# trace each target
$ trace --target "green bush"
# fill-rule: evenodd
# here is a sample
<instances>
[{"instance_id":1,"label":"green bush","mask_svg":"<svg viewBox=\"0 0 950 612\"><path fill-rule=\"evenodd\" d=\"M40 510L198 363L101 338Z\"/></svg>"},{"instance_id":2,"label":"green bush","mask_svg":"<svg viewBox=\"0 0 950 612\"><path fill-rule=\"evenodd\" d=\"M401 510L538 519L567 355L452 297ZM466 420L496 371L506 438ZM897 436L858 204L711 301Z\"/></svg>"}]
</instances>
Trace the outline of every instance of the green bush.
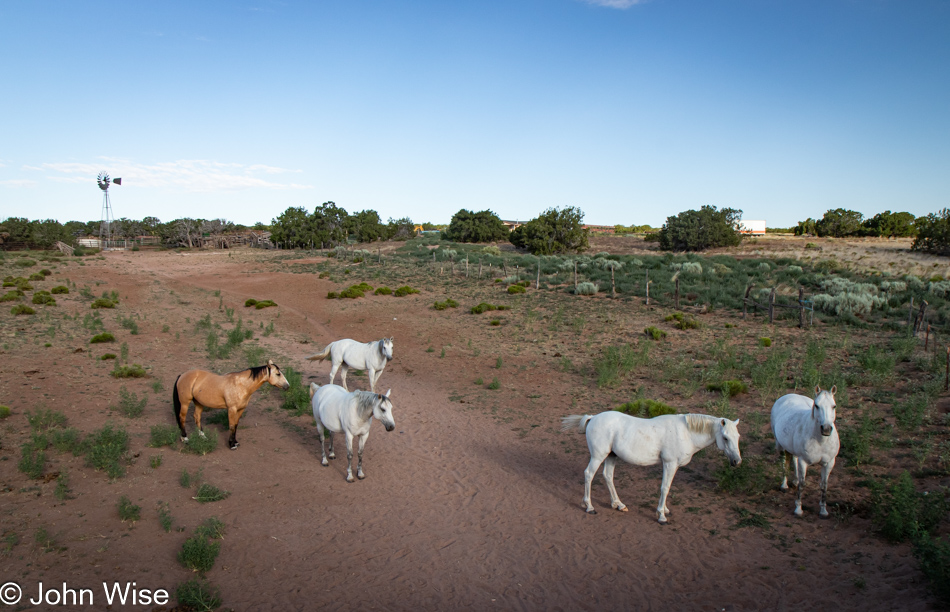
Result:
<instances>
[{"instance_id":1,"label":"green bush","mask_svg":"<svg viewBox=\"0 0 950 612\"><path fill-rule=\"evenodd\" d=\"M32 479L38 479L42 477L45 469L46 459L46 455L43 449L37 448L34 443L29 442L22 445L21 450L21 459L18 465L18 469Z\"/></svg>"},{"instance_id":2,"label":"green bush","mask_svg":"<svg viewBox=\"0 0 950 612\"><path fill-rule=\"evenodd\" d=\"M202 535L195 535L186 540L178 554L178 561L185 567L193 571L203 574L210 570L213 566L220 551L220 542L213 541Z\"/></svg>"},{"instance_id":3,"label":"green bush","mask_svg":"<svg viewBox=\"0 0 950 612\"><path fill-rule=\"evenodd\" d=\"M723 393L728 393L728 397L734 397L740 394L748 392L748 386L740 380L728 380L718 383L710 383L706 385L706 390Z\"/></svg>"},{"instance_id":4,"label":"green bush","mask_svg":"<svg viewBox=\"0 0 950 612\"><path fill-rule=\"evenodd\" d=\"M28 422L32 430L37 432L46 431L65 426L67 422L67 417L64 413L45 408L39 408L32 412L26 414Z\"/></svg>"},{"instance_id":5,"label":"green bush","mask_svg":"<svg viewBox=\"0 0 950 612\"><path fill-rule=\"evenodd\" d=\"M551 255L572 252L580 252L589 248L589 230L582 226L584 214L579 207L566 207L561 209L549 208L537 217L518 227L508 234L509 241L517 247L525 249L534 255Z\"/></svg>"},{"instance_id":6,"label":"green bush","mask_svg":"<svg viewBox=\"0 0 950 612\"><path fill-rule=\"evenodd\" d=\"M759 340L759 344L763 347L769 347L773 344L771 338L765 337L760 337Z\"/></svg>"},{"instance_id":7,"label":"green bush","mask_svg":"<svg viewBox=\"0 0 950 612\"><path fill-rule=\"evenodd\" d=\"M211 612L222 606L223 600L219 589L203 578L194 577L176 587L175 595L182 609L198 612Z\"/></svg>"},{"instance_id":8,"label":"green bush","mask_svg":"<svg viewBox=\"0 0 950 612\"><path fill-rule=\"evenodd\" d=\"M206 503L219 501L225 499L230 496L230 492L222 490L215 486L207 483L199 485L194 498L197 502Z\"/></svg>"},{"instance_id":9,"label":"green bush","mask_svg":"<svg viewBox=\"0 0 950 612\"><path fill-rule=\"evenodd\" d=\"M364 292L357 286L351 286L344 290L339 293L339 298L355 299L364 297Z\"/></svg>"},{"instance_id":10,"label":"green bush","mask_svg":"<svg viewBox=\"0 0 950 612\"><path fill-rule=\"evenodd\" d=\"M599 290L598 285L591 282L582 282L577 284L575 292L576 295L595 295Z\"/></svg>"},{"instance_id":11,"label":"green bush","mask_svg":"<svg viewBox=\"0 0 950 612\"><path fill-rule=\"evenodd\" d=\"M388 287L384 286L376 289L374 293L376 295L390 295L394 292Z\"/></svg>"},{"instance_id":12,"label":"green bush","mask_svg":"<svg viewBox=\"0 0 950 612\"><path fill-rule=\"evenodd\" d=\"M114 342L115 338L113 334L106 332L98 334L91 338L90 341L91 344L99 343Z\"/></svg>"},{"instance_id":13,"label":"green bush","mask_svg":"<svg viewBox=\"0 0 950 612\"><path fill-rule=\"evenodd\" d=\"M32 303L39 305L55 305L56 301L49 292L41 291L36 293L32 297Z\"/></svg>"},{"instance_id":14,"label":"green bush","mask_svg":"<svg viewBox=\"0 0 950 612\"><path fill-rule=\"evenodd\" d=\"M477 305L471 308L471 314L479 314L483 313L487 311L493 311L498 309L498 307L492 304L486 302L482 302Z\"/></svg>"},{"instance_id":15,"label":"green bush","mask_svg":"<svg viewBox=\"0 0 950 612\"><path fill-rule=\"evenodd\" d=\"M117 508L120 519L124 522L129 521L134 523L140 519L141 507L132 503L128 496L122 496L118 503Z\"/></svg>"},{"instance_id":16,"label":"green bush","mask_svg":"<svg viewBox=\"0 0 950 612\"><path fill-rule=\"evenodd\" d=\"M246 307L250 307L255 306L258 302L255 298L250 298L245 301L244 306Z\"/></svg>"},{"instance_id":17,"label":"green bush","mask_svg":"<svg viewBox=\"0 0 950 612\"><path fill-rule=\"evenodd\" d=\"M449 225L443 233L446 240L463 243L481 243L505 240L509 238L509 231L495 213L490 210L476 212L462 209L454 214Z\"/></svg>"},{"instance_id":18,"label":"green bush","mask_svg":"<svg viewBox=\"0 0 950 612\"><path fill-rule=\"evenodd\" d=\"M923 392L918 392L906 399L905 401L894 404L893 411L896 423L901 429L908 430L916 429L923 423L929 404L928 396Z\"/></svg>"},{"instance_id":19,"label":"green bush","mask_svg":"<svg viewBox=\"0 0 950 612\"><path fill-rule=\"evenodd\" d=\"M13 264L19 267L31 267L36 265L37 263L35 260L22 258L15 261Z\"/></svg>"},{"instance_id":20,"label":"green bush","mask_svg":"<svg viewBox=\"0 0 950 612\"><path fill-rule=\"evenodd\" d=\"M510 285L507 289L508 294L522 294L527 292L524 286L519 284L514 285Z\"/></svg>"},{"instance_id":21,"label":"green bush","mask_svg":"<svg viewBox=\"0 0 950 612\"><path fill-rule=\"evenodd\" d=\"M140 364L122 365L117 364L114 370L110 374L115 378L142 378L148 376L146 371Z\"/></svg>"},{"instance_id":22,"label":"green bush","mask_svg":"<svg viewBox=\"0 0 950 612\"><path fill-rule=\"evenodd\" d=\"M700 327L700 323L693 317L680 312L675 312L663 318L665 322L673 322L673 326L680 330L695 329Z\"/></svg>"},{"instance_id":23,"label":"green bush","mask_svg":"<svg viewBox=\"0 0 950 612\"><path fill-rule=\"evenodd\" d=\"M913 480L909 472L905 471L894 481L886 485L876 481L872 487L871 503L872 521L875 527L884 537L893 542L899 542L913 539L925 532L932 532L947 514L948 506L944 490L921 493L917 491Z\"/></svg>"},{"instance_id":24,"label":"green bush","mask_svg":"<svg viewBox=\"0 0 950 612\"><path fill-rule=\"evenodd\" d=\"M600 358L596 359L594 363L594 369L597 375L597 383L599 387L616 386L623 378L637 367L644 365L649 361L650 343L644 343L639 349L633 345L610 346L605 348Z\"/></svg>"},{"instance_id":25,"label":"green bush","mask_svg":"<svg viewBox=\"0 0 950 612\"><path fill-rule=\"evenodd\" d=\"M254 307L259 310L264 308L273 307L277 306L277 303L271 300L263 300L256 303Z\"/></svg>"},{"instance_id":26,"label":"green bush","mask_svg":"<svg viewBox=\"0 0 950 612\"><path fill-rule=\"evenodd\" d=\"M105 353L98 358L103 361L104 361L117 359L117 355L113 353Z\"/></svg>"},{"instance_id":27,"label":"green bush","mask_svg":"<svg viewBox=\"0 0 950 612\"><path fill-rule=\"evenodd\" d=\"M659 341L667 337L667 333L664 331L659 329L654 326L651 326L644 329L644 333L654 341Z\"/></svg>"},{"instance_id":28,"label":"green bush","mask_svg":"<svg viewBox=\"0 0 950 612\"><path fill-rule=\"evenodd\" d=\"M446 300L441 302L437 301L433 304L434 309L440 311L445 310L448 308L457 308L459 304L458 302L451 298L447 298Z\"/></svg>"},{"instance_id":29,"label":"green bush","mask_svg":"<svg viewBox=\"0 0 950 612\"><path fill-rule=\"evenodd\" d=\"M69 288L65 286L60 285L52 288L51 291L52 294L69 294Z\"/></svg>"},{"instance_id":30,"label":"green bush","mask_svg":"<svg viewBox=\"0 0 950 612\"><path fill-rule=\"evenodd\" d=\"M225 523L216 517L210 517L195 529L195 535L205 537L211 539L223 539L225 532Z\"/></svg>"},{"instance_id":31,"label":"green bush","mask_svg":"<svg viewBox=\"0 0 950 612\"><path fill-rule=\"evenodd\" d=\"M501 385L497 377L494 377L491 383L489 383L488 388L488 389L495 390L499 389Z\"/></svg>"},{"instance_id":32,"label":"green bush","mask_svg":"<svg viewBox=\"0 0 950 612\"><path fill-rule=\"evenodd\" d=\"M931 213L924 217L918 217L913 224L918 232L912 246L912 250L942 255L950 254L950 209L945 208L936 213Z\"/></svg>"},{"instance_id":33,"label":"green bush","mask_svg":"<svg viewBox=\"0 0 950 612\"><path fill-rule=\"evenodd\" d=\"M4 419L8 418L11 414L11 410L9 406L4 405L0 405L0 419Z\"/></svg>"},{"instance_id":34,"label":"green bush","mask_svg":"<svg viewBox=\"0 0 950 612\"><path fill-rule=\"evenodd\" d=\"M614 410L626 414L643 418L655 418L653 417L669 414L676 414L678 410L661 402L649 399L637 399L614 408Z\"/></svg>"},{"instance_id":35,"label":"green bush","mask_svg":"<svg viewBox=\"0 0 950 612\"><path fill-rule=\"evenodd\" d=\"M773 455L748 455L746 445L740 440L740 450L743 460L738 466L732 466L727 458L723 456L714 473L718 488L723 491L734 494L749 494L764 493L774 488L776 480L775 472L777 464L772 459Z\"/></svg>"},{"instance_id":36,"label":"green bush","mask_svg":"<svg viewBox=\"0 0 950 612\"><path fill-rule=\"evenodd\" d=\"M147 401L147 396L143 394L141 401L135 392L129 392L123 385L120 389L120 400L117 408L125 417L134 418L140 416L144 411Z\"/></svg>"},{"instance_id":37,"label":"green bush","mask_svg":"<svg viewBox=\"0 0 950 612\"><path fill-rule=\"evenodd\" d=\"M194 454L205 455L214 451L217 447L219 440L217 431L209 430L203 436L196 432L188 437L188 442L184 444L184 449Z\"/></svg>"},{"instance_id":38,"label":"green bush","mask_svg":"<svg viewBox=\"0 0 950 612\"><path fill-rule=\"evenodd\" d=\"M659 245L662 250L675 251L697 251L715 247L736 246L740 243L742 237L738 230L742 211L729 208L718 209L713 206L704 206L699 210L690 210L668 217L658 236Z\"/></svg>"},{"instance_id":39,"label":"green bush","mask_svg":"<svg viewBox=\"0 0 950 612\"><path fill-rule=\"evenodd\" d=\"M332 291L327 293L327 298L330 299L337 299L341 296L338 292Z\"/></svg>"},{"instance_id":40,"label":"green bush","mask_svg":"<svg viewBox=\"0 0 950 612\"><path fill-rule=\"evenodd\" d=\"M45 276L37 272L32 274L28 277L28 280L33 281L40 281L45 280Z\"/></svg>"},{"instance_id":41,"label":"green bush","mask_svg":"<svg viewBox=\"0 0 950 612\"><path fill-rule=\"evenodd\" d=\"M4 302L15 301L19 299L19 298L25 294L21 291L10 291L1 296L0 297L0 302Z\"/></svg>"},{"instance_id":42,"label":"green bush","mask_svg":"<svg viewBox=\"0 0 950 612\"><path fill-rule=\"evenodd\" d=\"M407 285L399 287L395 290L394 295L396 297L402 297L413 294L418 294L419 290L413 288Z\"/></svg>"},{"instance_id":43,"label":"green bush","mask_svg":"<svg viewBox=\"0 0 950 612\"><path fill-rule=\"evenodd\" d=\"M19 304L11 308L11 314L16 315L35 315L35 310L23 304Z\"/></svg>"},{"instance_id":44,"label":"green bush","mask_svg":"<svg viewBox=\"0 0 950 612\"><path fill-rule=\"evenodd\" d=\"M115 307L115 303L113 300L106 298L98 298L91 304L91 308L96 309L104 308L111 309Z\"/></svg>"},{"instance_id":45,"label":"green bush","mask_svg":"<svg viewBox=\"0 0 950 612\"><path fill-rule=\"evenodd\" d=\"M876 426L870 416L863 415L856 424L843 426L842 422L838 424L838 429L840 441L840 455L848 460L849 465L854 467L868 463L872 460L871 447Z\"/></svg>"},{"instance_id":46,"label":"green bush","mask_svg":"<svg viewBox=\"0 0 950 612\"><path fill-rule=\"evenodd\" d=\"M110 478L117 478L125 475L125 465L129 444L129 435L123 428L115 428L109 423L102 428L94 432L89 438L85 446L87 462L93 469L105 471Z\"/></svg>"},{"instance_id":47,"label":"green bush","mask_svg":"<svg viewBox=\"0 0 950 612\"><path fill-rule=\"evenodd\" d=\"M931 590L943 607L950 607L950 542L946 539L937 539L926 536L915 539L914 552L922 571L929 581Z\"/></svg>"},{"instance_id":48,"label":"green bush","mask_svg":"<svg viewBox=\"0 0 950 612\"><path fill-rule=\"evenodd\" d=\"M51 432L51 442L56 449L61 452L69 452L77 456L82 454L85 449L78 429L71 427L64 429L53 429Z\"/></svg>"}]
</instances>

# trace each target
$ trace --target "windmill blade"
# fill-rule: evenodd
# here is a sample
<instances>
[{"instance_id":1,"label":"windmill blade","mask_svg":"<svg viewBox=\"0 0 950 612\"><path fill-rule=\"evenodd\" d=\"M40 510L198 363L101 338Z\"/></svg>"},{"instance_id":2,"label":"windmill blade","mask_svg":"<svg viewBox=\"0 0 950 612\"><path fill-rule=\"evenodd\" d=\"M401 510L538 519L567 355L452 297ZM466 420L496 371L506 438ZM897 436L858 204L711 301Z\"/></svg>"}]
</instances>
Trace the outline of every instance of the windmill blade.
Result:
<instances>
[{"instance_id":1,"label":"windmill blade","mask_svg":"<svg viewBox=\"0 0 950 612\"><path fill-rule=\"evenodd\" d=\"M121 185L122 178L116 178L111 182L116 185Z\"/></svg>"}]
</instances>

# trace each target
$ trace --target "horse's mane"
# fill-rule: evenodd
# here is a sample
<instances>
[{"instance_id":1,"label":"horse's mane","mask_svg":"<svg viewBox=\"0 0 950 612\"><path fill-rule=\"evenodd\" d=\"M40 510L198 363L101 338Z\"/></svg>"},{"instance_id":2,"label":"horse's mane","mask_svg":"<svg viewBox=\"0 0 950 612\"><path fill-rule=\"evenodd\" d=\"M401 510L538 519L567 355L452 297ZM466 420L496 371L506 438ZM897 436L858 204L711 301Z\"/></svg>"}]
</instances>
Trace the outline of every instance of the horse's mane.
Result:
<instances>
[{"instance_id":1,"label":"horse's mane","mask_svg":"<svg viewBox=\"0 0 950 612\"><path fill-rule=\"evenodd\" d=\"M361 419L366 419L372 413L375 403L379 397L379 395L375 393L367 391L357 390L358 406L358 412Z\"/></svg>"},{"instance_id":2,"label":"horse's mane","mask_svg":"<svg viewBox=\"0 0 950 612\"><path fill-rule=\"evenodd\" d=\"M716 431L716 423L720 420L716 416L697 414L686 414L685 417L688 428L691 432L702 434L715 435Z\"/></svg>"},{"instance_id":3,"label":"horse's mane","mask_svg":"<svg viewBox=\"0 0 950 612\"><path fill-rule=\"evenodd\" d=\"M257 380L263 377L267 376L268 366L267 364L260 366L252 367L248 369L249 375L253 380Z\"/></svg>"}]
</instances>

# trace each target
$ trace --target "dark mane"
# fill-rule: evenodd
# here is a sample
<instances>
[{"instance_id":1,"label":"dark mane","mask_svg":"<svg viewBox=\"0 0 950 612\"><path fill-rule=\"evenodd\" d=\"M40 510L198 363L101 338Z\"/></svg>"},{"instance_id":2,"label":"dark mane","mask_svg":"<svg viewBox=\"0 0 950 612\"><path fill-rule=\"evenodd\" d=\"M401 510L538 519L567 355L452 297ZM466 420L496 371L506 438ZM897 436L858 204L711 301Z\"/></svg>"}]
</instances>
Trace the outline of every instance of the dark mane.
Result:
<instances>
[{"instance_id":1,"label":"dark mane","mask_svg":"<svg viewBox=\"0 0 950 612\"><path fill-rule=\"evenodd\" d=\"M268 365L263 365L249 368L248 370L250 378L256 380L262 377L266 377L267 375Z\"/></svg>"}]
</instances>

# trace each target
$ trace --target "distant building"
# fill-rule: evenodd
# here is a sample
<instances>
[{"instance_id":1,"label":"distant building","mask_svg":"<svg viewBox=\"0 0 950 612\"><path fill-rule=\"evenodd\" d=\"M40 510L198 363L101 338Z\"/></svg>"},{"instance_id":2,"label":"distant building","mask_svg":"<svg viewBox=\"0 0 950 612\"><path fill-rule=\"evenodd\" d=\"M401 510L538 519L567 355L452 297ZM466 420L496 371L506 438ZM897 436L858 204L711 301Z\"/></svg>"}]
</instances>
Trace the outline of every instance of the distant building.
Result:
<instances>
[{"instance_id":1,"label":"distant building","mask_svg":"<svg viewBox=\"0 0 950 612\"><path fill-rule=\"evenodd\" d=\"M766 234L766 220L741 220L740 225L739 232L745 234L758 235L762 235Z\"/></svg>"},{"instance_id":2,"label":"distant building","mask_svg":"<svg viewBox=\"0 0 950 612\"><path fill-rule=\"evenodd\" d=\"M524 224L524 222L507 220L502 220L502 223L506 226L509 231L512 231L518 227Z\"/></svg>"}]
</instances>

